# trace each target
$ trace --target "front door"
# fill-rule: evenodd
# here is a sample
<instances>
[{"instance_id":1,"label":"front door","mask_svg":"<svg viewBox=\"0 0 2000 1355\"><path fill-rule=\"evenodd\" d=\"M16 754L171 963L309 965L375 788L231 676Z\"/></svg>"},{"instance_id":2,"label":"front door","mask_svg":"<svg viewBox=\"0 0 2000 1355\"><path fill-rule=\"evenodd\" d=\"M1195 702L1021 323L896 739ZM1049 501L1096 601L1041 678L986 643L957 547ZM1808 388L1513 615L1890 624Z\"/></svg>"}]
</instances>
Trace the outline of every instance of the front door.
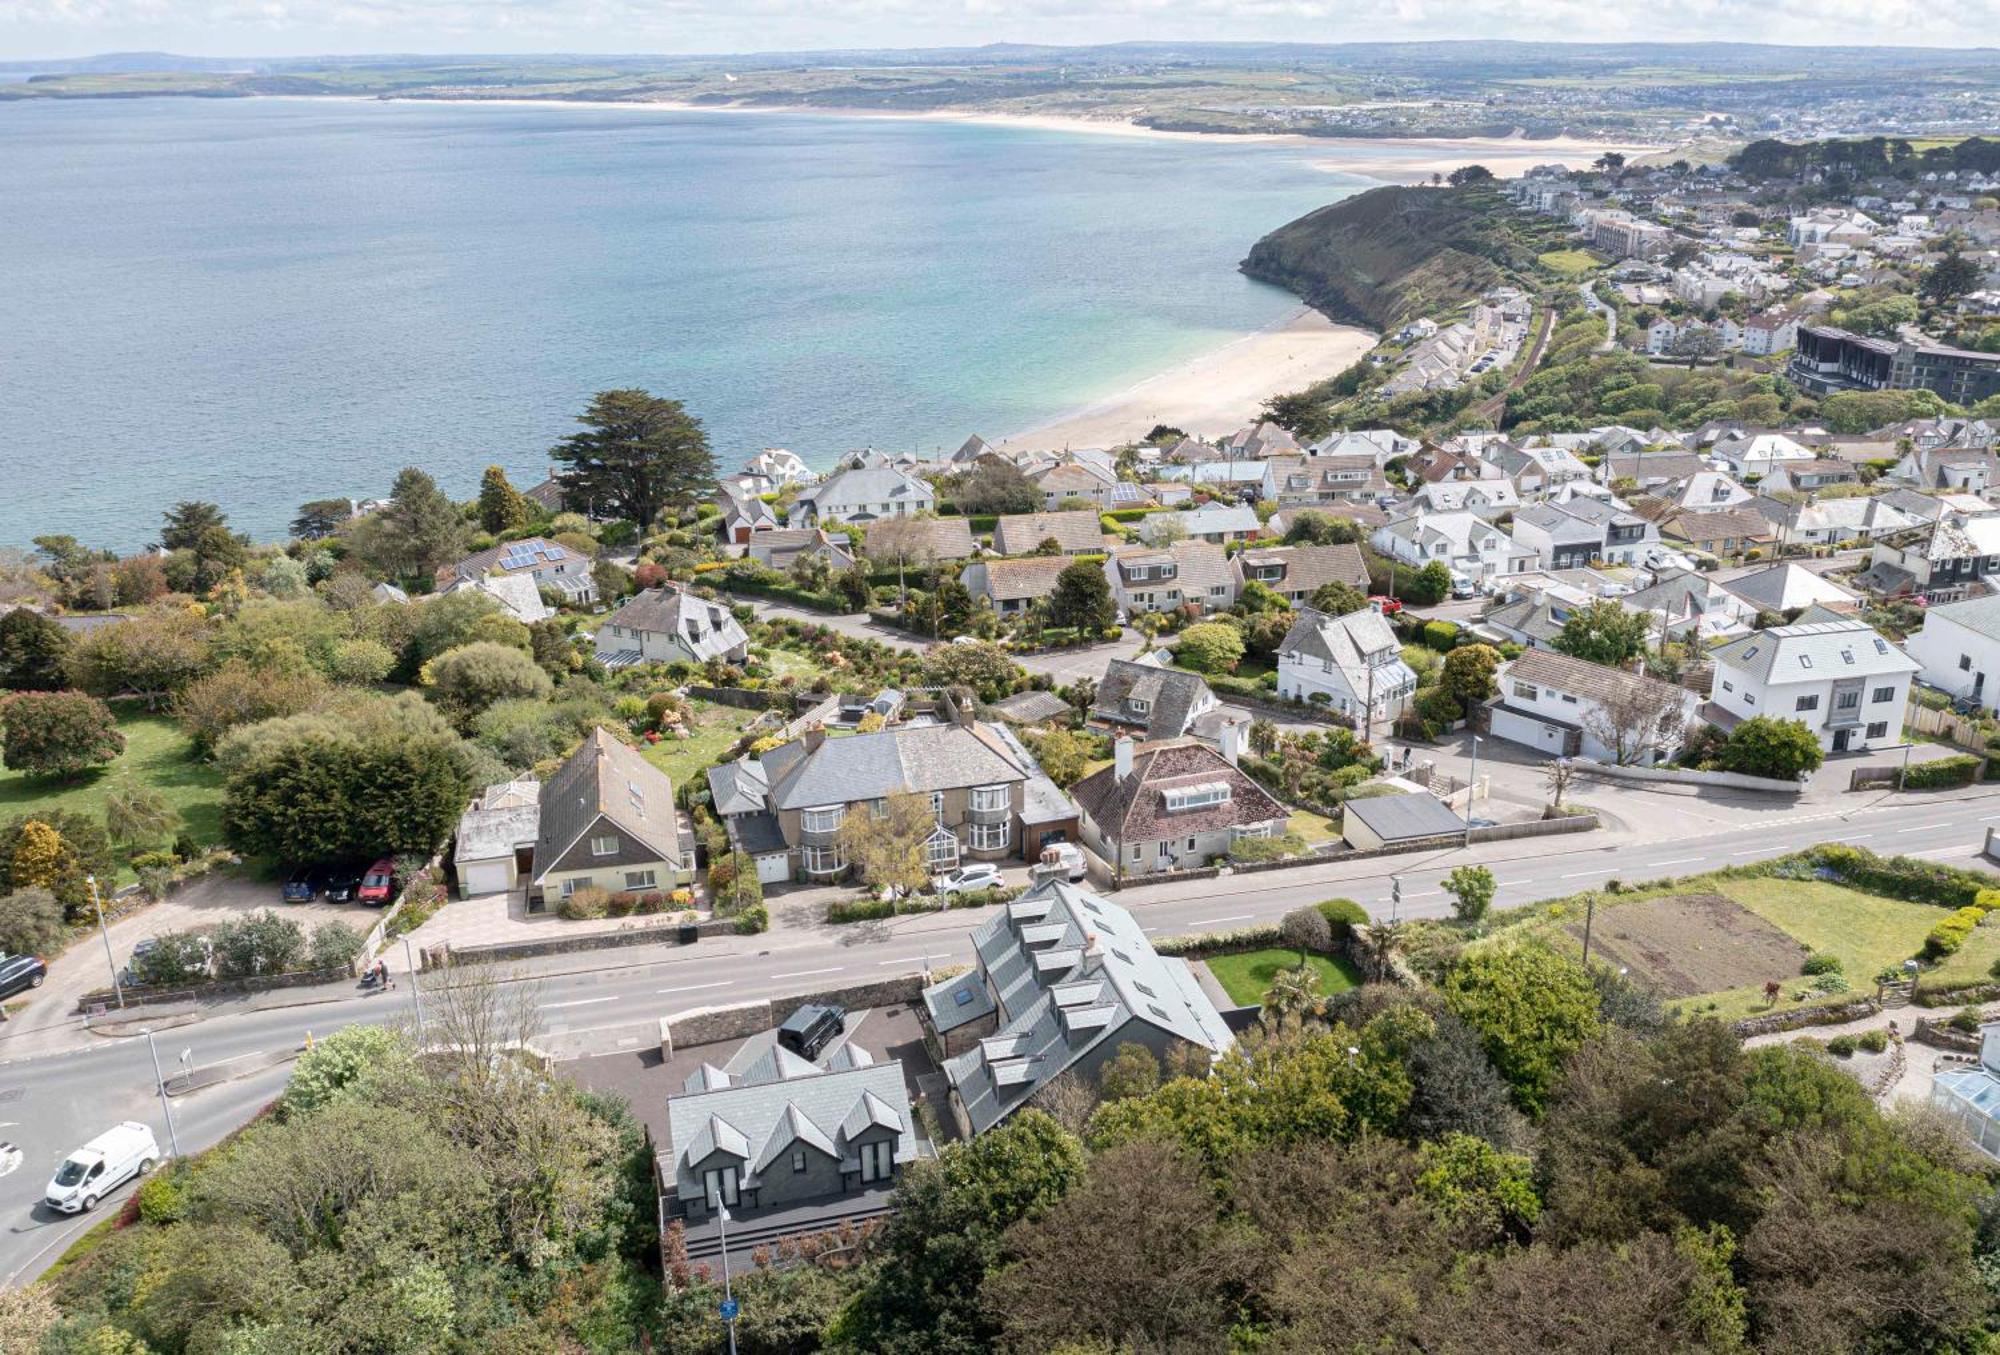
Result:
<instances>
[{"instance_id":1,"label":"front door","mask_svg":"<svg viewBox=\"0 0 2000 1355\"><path fill-rule=\"evenodd\" d=\"M1852 729L1843 728L1835 732L1832 752L1839 753L1849 751Z\"/></svg>"},{"instance_id":2,"label":"front door","mask_svg":"<svg viewBox=\"0 0 2000 1355\"><path fill-rule=\"evenodd\" d=\"M1975 675L1975 682L1972 691L1972 695L1976 701L1982 696L1985 677L1984 672L1980 672Z\"/></svg>"}]
</instances>

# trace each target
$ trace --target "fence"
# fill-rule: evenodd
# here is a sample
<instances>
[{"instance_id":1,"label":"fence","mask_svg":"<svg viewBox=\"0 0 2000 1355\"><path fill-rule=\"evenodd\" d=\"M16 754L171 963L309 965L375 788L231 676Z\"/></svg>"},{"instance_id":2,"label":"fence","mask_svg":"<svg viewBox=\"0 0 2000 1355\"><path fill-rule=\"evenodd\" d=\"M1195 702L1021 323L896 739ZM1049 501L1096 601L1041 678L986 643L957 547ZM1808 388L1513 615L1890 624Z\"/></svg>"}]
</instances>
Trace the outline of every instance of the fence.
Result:
<instances>
[{"instance_id":1,"label":"fence","mask_svg":"<svg viewBox=\"0 0 2000 1355\"><path fill-rule=\"evenodd\" d=\"M382 915L366 935L361 949L357 954L353 972L363 973L387 945L392 924L403 912L411 898L413 879L406 882L394 903ZM442 871L442 864L445 848L441 846L427 862L423 872L436 882L436 888L445 888Z\"/></svg>"},{"instance_id":2,"label":"fence","mask_svg":"<svg viewBox=\"0 0 2000 1355\"><path fill-rule=\"evenodd\" d=\"M1905 710L1905 724L1908 729L1919 733L1941 735L1965 750L1983 755L1988 752L1987 735L1980 723L1947 709L1934 709L1912 701Z\"/></svg>"}]
</instances>

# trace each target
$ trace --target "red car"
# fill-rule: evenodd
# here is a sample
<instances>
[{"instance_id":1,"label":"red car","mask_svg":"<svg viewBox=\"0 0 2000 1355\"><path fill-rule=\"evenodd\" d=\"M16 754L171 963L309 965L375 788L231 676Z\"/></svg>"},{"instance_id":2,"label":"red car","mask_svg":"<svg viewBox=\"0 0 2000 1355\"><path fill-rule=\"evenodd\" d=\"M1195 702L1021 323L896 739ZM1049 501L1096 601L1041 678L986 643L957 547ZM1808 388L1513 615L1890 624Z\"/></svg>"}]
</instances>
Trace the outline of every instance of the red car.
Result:
<instances>
[{"instance_id":1,"label":"red car","mask_svg":"<svg viewBox=\"0 0 2000 1355\"><path fill-rule=\"evenodd\" d=\"M1397 599L1379 595L1371 595L1368 600L1372 604L1385 616L1392 616L1403 610L1403 604Z\"/></svg>"},{"instance_id":2,"label":"red car","mask_svg":"<svg viewBox=\"0 0 2000 1355\"><path fill-rule=\"evenodd\" d=\"M383 857L374 862L364 874L356 896L359 902L374 906L387 906L393 899L395 890L394 867L391 858Z\"/></svg>"}]
</instances>

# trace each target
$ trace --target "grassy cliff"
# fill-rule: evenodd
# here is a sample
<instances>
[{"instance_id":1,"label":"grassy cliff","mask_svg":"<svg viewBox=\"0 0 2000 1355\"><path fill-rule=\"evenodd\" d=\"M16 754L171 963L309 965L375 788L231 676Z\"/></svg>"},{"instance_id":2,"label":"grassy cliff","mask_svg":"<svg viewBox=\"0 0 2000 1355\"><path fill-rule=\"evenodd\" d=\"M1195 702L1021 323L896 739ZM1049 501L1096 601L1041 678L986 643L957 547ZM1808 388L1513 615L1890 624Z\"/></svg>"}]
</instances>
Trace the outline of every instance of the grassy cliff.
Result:
<instances>
[{"instance_id":1,"label":"grassy cliff","mask_svg":"<svg viewBox=\"0 0 2000 1355\"><path fill-rule=\"evenodd\" d=\"M1249 276L1287 288L1334 318L1387 331L1422 315L1445 311L1530 270L1537 253L1551 247L1551 225L1521 213L1490 187L1441 188L1392 186L1375 189L1315 211L1274 231L1258 241L1240 267Z\"/></svg>"}]
</instances>

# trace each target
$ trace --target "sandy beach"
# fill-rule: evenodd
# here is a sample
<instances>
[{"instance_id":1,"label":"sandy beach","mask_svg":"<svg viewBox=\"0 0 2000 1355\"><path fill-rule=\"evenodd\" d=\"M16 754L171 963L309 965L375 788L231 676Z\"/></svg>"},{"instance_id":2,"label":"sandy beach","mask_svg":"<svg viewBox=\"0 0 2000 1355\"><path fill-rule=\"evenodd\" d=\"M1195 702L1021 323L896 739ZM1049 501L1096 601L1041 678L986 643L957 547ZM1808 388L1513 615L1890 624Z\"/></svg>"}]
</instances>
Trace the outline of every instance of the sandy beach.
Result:
<instances>
[{"instance_id":1,"label":"sandy beach","mask_svg":"<svg viewBox=\"0 0 2000 1355\"><path fill-rule=\"evenodd\" d=\"M1158 423L1199 435L1221 437L1246 424L1269 397L1302 388L1344 370L1374 346L1377 337L1367 330L1336 324L1320 313L1302 306L1279 324L1241 338L1054 421L1001 440L1001 445L1017 448L1058 450L1067 447L1106 447L1139 439Z\"/></svg>"}]
</instances>

